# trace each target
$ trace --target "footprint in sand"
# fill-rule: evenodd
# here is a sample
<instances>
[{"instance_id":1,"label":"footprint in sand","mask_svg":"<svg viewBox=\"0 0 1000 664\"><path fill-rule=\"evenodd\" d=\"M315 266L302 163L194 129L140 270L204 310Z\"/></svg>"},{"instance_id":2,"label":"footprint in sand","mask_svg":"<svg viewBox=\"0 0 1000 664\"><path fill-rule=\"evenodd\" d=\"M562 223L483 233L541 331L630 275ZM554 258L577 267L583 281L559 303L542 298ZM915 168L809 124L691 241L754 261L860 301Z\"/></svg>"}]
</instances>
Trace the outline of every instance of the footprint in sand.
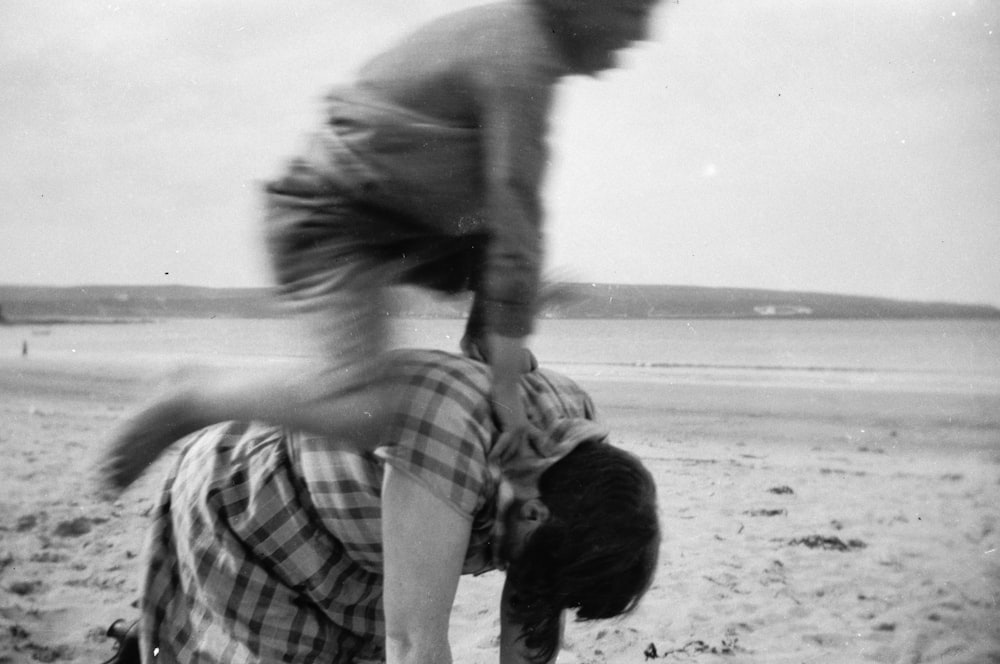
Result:
<instances>
[{"instance_id":1,"label":"footprint in sand","mask_svg":"<svg viewBox=\"0 0 1000 664\"><path fill-rule=\"evenodd\" d=\"M17 532L25 532L31 530L37 525L39 520L38 515L34 514L27 514L18 518L15 528Z\"/></svg>"},{"instance_id":2,"label":"footprint in sand","mask_svg":"<svg viewBox=\"0 0 1000 664\"><path fill-rule=\"evenodd\" d=\"M35 580L30 581L15 581L8 585L8 590L13 594L20 596L25 596L35 594L41 589L43 585L41 581Z\"/></svg>"},{"instance_id":3,"label":"footprint in sand","mask_svg":"<svg viewBox=\"0 0 1000 664\"><path fill-rule=\"evenodd\" d=\"M86 534L90 532L92 528L93 521L86 517L79 517L74 519L61 522L54 529L53 534L59 537L78 537Z\"/></svg>"}]
</instances>

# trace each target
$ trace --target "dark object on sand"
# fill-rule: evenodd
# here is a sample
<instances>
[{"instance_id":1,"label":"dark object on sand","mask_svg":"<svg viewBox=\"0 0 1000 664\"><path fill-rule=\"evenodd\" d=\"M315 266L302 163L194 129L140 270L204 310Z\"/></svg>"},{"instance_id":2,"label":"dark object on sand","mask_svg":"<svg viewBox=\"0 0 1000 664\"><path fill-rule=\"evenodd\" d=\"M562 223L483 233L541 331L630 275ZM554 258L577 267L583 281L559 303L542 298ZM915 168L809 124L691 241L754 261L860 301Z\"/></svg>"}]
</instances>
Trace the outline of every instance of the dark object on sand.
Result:
<instances>
[{"instance_id":1,"label":"dark object on sand","mask_svg":"<svg viewBox=\"0 0 1000 664\"><path fill-rule=\"evenodd\" d=\"M861 540L855 539L848 540L846 543L838 537L832 536L811 535L806 537L793 539L788 541L788 545L792 546L797 545L801 545L811 548L821 548L825 550L833 550L843 552L851 551L851 550L864 548L868 545Z\"/></svg>"},{"instance_id":2,"label":"dark object on sand","mask_svg":"<svg viewBox=\"0 0 1000 664\"><path fill-rule=\"evenodd\" d=\"M139 644L138 621L134 621L131 625L127 625L125 620L120 619L111 624L106 634L117 641L117 650L111 658L106 660L101 664L141 664Z\"/></svg>"},{"instance_id":3,"label":"dark object on sand","mask_svg":"<svg viewBox=\"0 0 1000 664\"><path fill-rule=\"evenodd\" d=\"M23 597L37 593L42 587L41 581L35 580L30 581L16 581L11 583L7 588L10 593Z\"/></svg>"},{"instance_id":4,"label":"dark object on sand","mask_svg":"<svg viewBox=\"0 0 1000 664\"><path fill-rule=\"evenodd\" d=\"M92 528L92 521L86 517L78 517L74 519L61 522L54 529L53 534L59 537L78 537L86 534L90 532Z\"/></svg>"},{"instance_id":5,"label":"dark object on sand","mask_svg":"<svg viewBox=\"0 0 1000 664\"><path fill-rule=\"evenodd\" d=\"M787 515L787 510L782 508L780 509L760 509L751 509L743 513L753 517L772 517L776 516Z\"/></svg>"},{"instance_id":6,"label":"dark object on sand","mask_svg":"<svg viewBox=\"0 0 1000 664\"><path fill-rule=\"evenodd\" d=\"M733 655L742 650L738 642L738 638L734 637L728 640L722 639L720 646L713 646L700 639L689 641L683 647L666 650L662 653L659 653L654 643L650 643L644 651L645 660L662 658L666 658L671 655L680 653L689 654L697 653L700 654Z\"/></svg>"}]
</instances>

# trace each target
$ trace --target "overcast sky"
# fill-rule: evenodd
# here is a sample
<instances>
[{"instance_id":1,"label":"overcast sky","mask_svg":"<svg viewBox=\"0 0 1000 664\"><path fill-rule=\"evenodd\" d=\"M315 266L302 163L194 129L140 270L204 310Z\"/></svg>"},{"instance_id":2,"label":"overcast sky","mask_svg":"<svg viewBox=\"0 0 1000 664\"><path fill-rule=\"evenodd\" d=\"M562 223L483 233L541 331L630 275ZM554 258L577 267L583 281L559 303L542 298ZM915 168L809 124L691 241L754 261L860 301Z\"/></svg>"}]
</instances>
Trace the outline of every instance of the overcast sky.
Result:
<instances>
[{"instance_id":1,"label":"overcast sky","mask_svg":"<svg viewBox=\"0 0 1000 664\"><path fill-rule=\"evenodd\" d=\"M554 152L545 189L550 269L580 281L775 288L1000 305L1000 1L983 0L666 0L657 12L653 40L622 55L622 68L593 79L572 79L561 87L550 142ZM407 30L469 0L196 0L70 1L3 0L0 11L0 283L71 285L124 283L235 286L268 284L257 219L259 182L276 172L319 118L321 95L331 85L347 81L362 62Z\"/></svg>"}]
</instances>

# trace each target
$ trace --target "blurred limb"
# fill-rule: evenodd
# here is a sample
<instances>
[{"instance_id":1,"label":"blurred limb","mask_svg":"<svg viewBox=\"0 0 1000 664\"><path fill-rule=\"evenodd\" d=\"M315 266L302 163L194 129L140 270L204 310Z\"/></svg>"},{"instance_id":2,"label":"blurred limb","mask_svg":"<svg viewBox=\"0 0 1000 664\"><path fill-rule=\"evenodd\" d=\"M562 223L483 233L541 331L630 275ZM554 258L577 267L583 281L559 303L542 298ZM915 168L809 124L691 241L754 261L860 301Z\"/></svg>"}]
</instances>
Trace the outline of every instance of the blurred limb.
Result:
<instances>
[{"instance_id":1,"label":"blurred limb","mask_svg":"<svg viewBox=\"0 0 1000 664\"><path fill-rule=\"evenodd\" d=\"M543 280L536 301L536 308L539 314L549 310L565 308L583 300L585 295L579 283L574 280L571 272L563 269L549 272ZM460 343L460 349L465 356L484 363L490 364L489 348L486 339L488 332L486 327L484 298L477 292L473 299L464 334ZM537 361L528 349L524 347L524 357L521 362L522 372L528 372L537 367Z\"/></svg>"},{"instance_id":2,"label":"blurred limb","mask_svg":"<svg viewBox=\"0 0 1000 664\"><path fill-rule=\"evenodd\" d=\"M99 470L103 484L112 491L119 492L127 488L134 482L175 442L211 423L200 411L197 391L193 388L198 382L196 370L188 369L172 374L169 384L153 402L149 403L114 432L103 453Z\"/></svg>"},{"instance_id":3,"label":"blurred limb","mask_svg":"<svg viewBox=\"0 0 1000 664\"><path fill-rule=\"evenodd\" d=\"M305 314L319 348L320 357L274 368L257 367L247 368L221 367L189 372L126 422L113 436L105 452L101 472L105 485L118 492L128 487L174 442L215 422L257 420L330 437L345 448L373 450L392 405L390 391L385 378L385 350L387 334L386 294L382 288L374 287L313 297L311 310Z\"/></svg>"},{"instance_id":4,"label":"blurred limb","mask_svg":"<svg viewBox=\"0 0 1000 664\"><path fill-rule=\"evenodd\" d=\"M389 409L391 395L373 362L334 369L306 361L270 370L225 367L201 370L165 392L129 419L113 436L105 450L101 470L103 483L116 492L126 489L175 442L205 427L219 422L256 420L327 436L344 448L368 450L374 448Z\"/></svg>"}]
</instances>

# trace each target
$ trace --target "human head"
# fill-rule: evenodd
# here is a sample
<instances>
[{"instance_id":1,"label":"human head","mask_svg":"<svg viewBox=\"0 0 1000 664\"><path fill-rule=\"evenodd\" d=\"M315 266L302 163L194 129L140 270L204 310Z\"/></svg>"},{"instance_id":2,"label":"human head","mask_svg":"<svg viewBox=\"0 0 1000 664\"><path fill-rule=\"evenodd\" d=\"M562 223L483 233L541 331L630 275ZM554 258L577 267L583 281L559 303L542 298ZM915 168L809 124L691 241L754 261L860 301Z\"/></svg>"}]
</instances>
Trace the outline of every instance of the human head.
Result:
<instances>
[{"instance_id":1,"label":"human head","mask_svg":"<svg viewBox=\"0 0 1000 664\"><path fill-rule=\"evenodd\" d=\"M653 478L637 457L602 441L585 441L544 473L539 483L540 499L547 511L507 569L510 603L504 609L515 623L521 626L525 647L536 661L548 661L558 645L560 613L565 609L575 610L578 621L608 618L631 612L649 587L657 564L660 536Z\"/></svg>"},{"instance_id":2,"label":"human head","mask_svg":"<svg viewBox=\"0 0 1000 664\"><path fill-rule=\"evenodd\" d=\"M592 74L616 66L616 52L648 37L650 15L657 0L534 0L547 14L550 28L574 66L581 73Z\"/></svg>"}]
</instances>

